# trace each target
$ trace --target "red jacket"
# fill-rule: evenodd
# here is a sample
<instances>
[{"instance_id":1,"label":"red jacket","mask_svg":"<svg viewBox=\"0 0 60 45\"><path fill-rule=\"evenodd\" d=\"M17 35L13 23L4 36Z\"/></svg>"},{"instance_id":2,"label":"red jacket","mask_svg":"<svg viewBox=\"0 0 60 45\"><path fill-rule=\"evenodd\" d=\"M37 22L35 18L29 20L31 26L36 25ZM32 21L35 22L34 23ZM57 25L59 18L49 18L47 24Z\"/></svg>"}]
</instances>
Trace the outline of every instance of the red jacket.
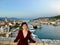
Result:
<instances>
[{"instance_id":1,"label":"red jacket","mask_svg":"<svg viewBox=\"0 0 60 45\"><path fill-rule=\"evenodd\" d=\"M24 38L22 30L19 30L18 34L15 40L13 41L16 42L18 41L18 44L16 45L28 45L28 40L29 40L34 43L36 42L31 38L31 32L29 30L27 36Z\"/></svg>"}]
</instances>

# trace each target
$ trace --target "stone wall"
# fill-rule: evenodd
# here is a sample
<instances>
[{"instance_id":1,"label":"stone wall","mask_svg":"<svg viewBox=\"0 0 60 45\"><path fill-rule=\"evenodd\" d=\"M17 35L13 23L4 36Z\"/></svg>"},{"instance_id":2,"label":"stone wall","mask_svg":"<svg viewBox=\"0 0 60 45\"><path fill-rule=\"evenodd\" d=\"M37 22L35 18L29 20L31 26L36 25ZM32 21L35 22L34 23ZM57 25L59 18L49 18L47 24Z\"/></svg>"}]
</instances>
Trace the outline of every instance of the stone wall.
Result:
<instances>
[{"instance_id":1,"label":"stone wall","mask_svg":"<svg viewBox=\"0 0 60 45\"><path fill-rule=\"evenodd\" d=\"M60 43L50 43L41 42L37 43L29 43L29 45L60 45ZM0 45L16 45L18 44L11 41L0 41Z\"/></svg>"}]
</instances>

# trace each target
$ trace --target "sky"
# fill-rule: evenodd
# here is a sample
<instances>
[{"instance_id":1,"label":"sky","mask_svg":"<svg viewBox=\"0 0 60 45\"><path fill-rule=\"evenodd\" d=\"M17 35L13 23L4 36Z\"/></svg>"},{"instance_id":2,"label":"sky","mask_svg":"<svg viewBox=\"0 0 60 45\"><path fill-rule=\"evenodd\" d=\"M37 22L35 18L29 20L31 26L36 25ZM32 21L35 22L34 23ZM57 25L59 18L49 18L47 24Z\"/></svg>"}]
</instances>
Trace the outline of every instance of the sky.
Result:
<instances>
[{"instance_id":1,"label":"sky","mask_svg":"<svg viewBox=\"0 0 60 45\"><path fill-rule=\"evenodd\" d=\"M14 17L27 18L31 18L44 17L53 16L60 15L60 0L0 0L0 17Z\"/></svg>"}]
</instances>

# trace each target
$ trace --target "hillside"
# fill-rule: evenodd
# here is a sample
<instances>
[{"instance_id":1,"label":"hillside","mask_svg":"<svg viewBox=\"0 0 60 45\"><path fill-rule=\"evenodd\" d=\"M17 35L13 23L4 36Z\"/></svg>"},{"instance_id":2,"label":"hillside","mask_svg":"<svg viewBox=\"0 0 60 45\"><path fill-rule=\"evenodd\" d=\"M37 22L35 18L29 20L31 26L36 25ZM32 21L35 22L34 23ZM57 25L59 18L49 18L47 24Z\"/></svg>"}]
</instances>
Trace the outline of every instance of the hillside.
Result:
<instances>
[{"instance_id":1,"label":"hillside","mask_svg":"<svg viewBox=\"0 0 60 45\"><path fill-rule=\"evenodd\" d=\"M32 20L44 19L46 18L51 19L60 19L60 15L56 16L48 17L40 17Z\"/></svg>"}]
</instances>

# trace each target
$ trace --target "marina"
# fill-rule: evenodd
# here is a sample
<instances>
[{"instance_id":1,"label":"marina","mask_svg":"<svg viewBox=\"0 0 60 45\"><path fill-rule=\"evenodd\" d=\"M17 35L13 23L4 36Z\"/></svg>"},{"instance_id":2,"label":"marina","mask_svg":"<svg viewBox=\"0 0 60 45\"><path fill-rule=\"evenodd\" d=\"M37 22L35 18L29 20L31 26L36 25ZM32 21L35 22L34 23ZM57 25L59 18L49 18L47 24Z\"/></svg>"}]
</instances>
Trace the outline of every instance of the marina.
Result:
<instances>
[{"instance_id":1,"label":"marina","mask_svg":"<svg viewBox=\"0 0 60 45\"><path fill-rule=\"evenodd\" d=\"M32 32L31 36L32 35L32 37L37 43L29 43L29 45L60 45L60 40L59 39L60 37L58 38L58 37L55 38L51 38L53 36L54 33L52 32L54 28L55 30L56 31L56 29L60 30L60 29L58 29L60 26L56 27L52 25L43 25L43 24L41 25L42 27L41 29L40 28L34 29L33 26L29 24L29 30L30 30L30 32ZM13 42L16 37L19 30L19 27L16 28L16 29L11 29L11 31L9 32L9 37L2 37L2 36L0 36L0 45L17 45L18 44ZM54 32L57 33L56 36L60 36L58 34L59 31L58 32ZM50 37L51 34L52 36ZM49 32L47 30L49 30ZM51 33L49 34L49 32ZM44 34L46 34L45 36ZM49 35L47 35L47 34L49 34ZM51 31L52 28L52 31ZM55 29L55 28L57 28ZM43 31L43 30L45 30ZM44 31L46 31L44 32ZM49 36L47 37L47 36ZM50 30L49 30L50 29ZM51 31L51 32L50 31ZM47 32L48 32L48 33ZM53 34L52 33L53 33ZM55 37L55 36L54 37Z\"/></svg>"},{"instance_id":2,"label":"marina","mask_svg":"<svg viewBox=\"0 0 60 45\"><path fill-rule=\"evenodd\" d=\"M41 23L29 22L27 20L29 31L31 32L32 37L36 41L36 43L29 43L29 45L60 45L60 35L59 34L60 34L60 25L55 26L55 25L52 24L48 24L48 25L47 24L44 24L43 23L41 24ZM14 24L13 25L11 25L13 28L9 27L9 25L8 24L6 24L3 26L0 27L0 45L17 45L18 44L13 42L17 35L20 28L19 26L21 25L17 26L18 24L21 24L21 22L19 22L17 25L16 22L14 21ZM15 27L13 25L16 25L17 27ZM6 19L6 21L8 20ZM24 21L23 21L24 22ZM6 23L7 23L7 22ZM10 24L10 23L9 24ZM11 28L11 29L10 28Z\"/></svg>"}]
</instances>

